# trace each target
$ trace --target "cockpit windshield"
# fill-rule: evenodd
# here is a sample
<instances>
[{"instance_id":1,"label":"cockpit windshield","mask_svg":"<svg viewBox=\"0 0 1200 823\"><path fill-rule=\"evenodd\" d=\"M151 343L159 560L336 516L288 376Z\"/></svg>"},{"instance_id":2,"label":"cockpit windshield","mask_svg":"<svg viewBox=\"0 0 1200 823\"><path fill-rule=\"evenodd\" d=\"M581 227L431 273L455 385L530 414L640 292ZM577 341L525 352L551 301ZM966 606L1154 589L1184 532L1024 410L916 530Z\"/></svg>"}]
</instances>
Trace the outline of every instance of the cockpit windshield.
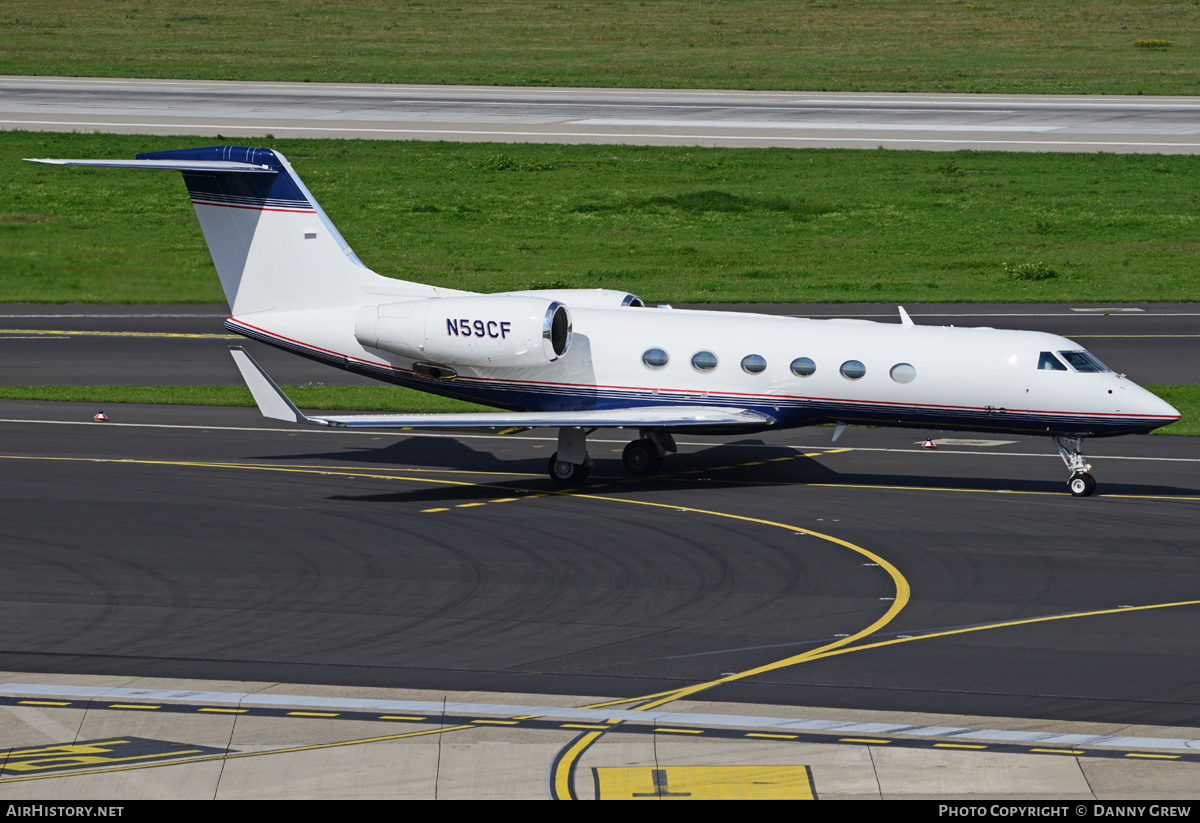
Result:
<instances>
[{"instance_id":1,"label":"cockpit windshield","mask_svg":"<svg viewBox=\"0 0 1200 823\"><path fill-rule=\"evenodd\" d=\"M1038 370L1044 370L1067 371L1066 366L1051 352L1041 352L1038 365Z\"/></svg>"},{"instance_id":2,"label":"cockpit windshield","mask_svg":"<svg viewBox=\"0 0 1200 823\"><path fill-rule=\"evenodd\" d=\"M1076 371L1083 372L1111 372L1112 370L1086 351L1060 351L1059 353Z\"/></svg>"}]
</instances>

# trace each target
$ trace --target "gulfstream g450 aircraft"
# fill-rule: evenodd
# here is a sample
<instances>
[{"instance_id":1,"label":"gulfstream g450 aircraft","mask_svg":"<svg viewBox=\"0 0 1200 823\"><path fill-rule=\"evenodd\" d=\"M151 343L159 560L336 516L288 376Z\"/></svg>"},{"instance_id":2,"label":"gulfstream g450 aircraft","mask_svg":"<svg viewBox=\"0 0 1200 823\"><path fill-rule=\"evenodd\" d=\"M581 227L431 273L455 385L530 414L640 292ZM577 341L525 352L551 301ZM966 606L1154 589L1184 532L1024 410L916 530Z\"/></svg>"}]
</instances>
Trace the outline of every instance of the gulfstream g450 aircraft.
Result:
<instances>
[{"instance_id":1,"label":"gulfstream g450 aircraft","mask_svg":"<svg viewBox=\"0 0 1200 823\"><path fill-rule=\"evenodd\" d=\"M1046 435L1053 439L1070 473L1070 493L1088 496L1096 487L1081 449L1083 438L1146 432L1179 419L1176 409L1109 369L1071 340L1046 333L914 325L902 308L898 324L650 308L632 294L603 290L545 290L483 295L382 277L364 267L282 155L269 149L222 146L139 154L135 160L37 160L42 163L181 171L230 306L227 329L312 359L395 384L482 403L500 410L490 413L311 416L301 413L243 349L232 346L233 356L264 416L325 426L511 430L532 427L558 428L558 447L547 468L555 482L579 483L591 468L585 437L597 428L635 429L639 435L624 450L623 463L631 473L652 473L674 448L673 433L738 433L832 423L861 424Z\"/></svg>"}]
</instances>

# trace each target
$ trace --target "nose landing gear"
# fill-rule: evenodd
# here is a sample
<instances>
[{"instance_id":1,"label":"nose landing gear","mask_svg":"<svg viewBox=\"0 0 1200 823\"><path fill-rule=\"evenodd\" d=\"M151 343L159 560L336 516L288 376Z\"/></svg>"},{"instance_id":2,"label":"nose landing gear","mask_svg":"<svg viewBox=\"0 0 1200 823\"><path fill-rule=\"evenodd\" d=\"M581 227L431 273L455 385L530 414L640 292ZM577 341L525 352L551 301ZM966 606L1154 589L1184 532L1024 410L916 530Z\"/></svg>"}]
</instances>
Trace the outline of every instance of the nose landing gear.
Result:
<instances>
[{"instance_id":1,"label":"nose landing gear","mask_svg":"<svg viewBox=\"0 0 1200 823\"><path fill-rule=\"evenodd\" d=\"M1097 484L1095 480L1089 472L1091 468L1081 450L1083 437L1054 437L1055 444L1063 460L1071 474L1068 484L1068 488L1071 494L1078 497L1089 496L1095 492Z\"/></svg>"}]
</instances>

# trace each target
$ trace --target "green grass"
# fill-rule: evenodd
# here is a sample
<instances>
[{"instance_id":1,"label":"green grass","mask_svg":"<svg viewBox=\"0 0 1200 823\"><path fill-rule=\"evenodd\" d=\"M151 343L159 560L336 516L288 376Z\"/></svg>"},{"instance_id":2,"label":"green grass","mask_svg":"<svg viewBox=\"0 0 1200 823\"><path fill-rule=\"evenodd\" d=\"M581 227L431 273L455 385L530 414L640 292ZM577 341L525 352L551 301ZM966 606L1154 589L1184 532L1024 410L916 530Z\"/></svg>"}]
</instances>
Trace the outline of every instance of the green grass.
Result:
<instances>
[{"instance_id":1,"label":"green grass","mask_svg":"<svg viewBox=\"0 0 1200 823\"><path fill-rule=\"evenodd\" d=\"M1143 387L1174 406L1183 415L1179 421L1166 427L1156 430L1154 434L1200 436L1200 385L1158 385L1152 384Z\"/></svg>"},{"instance_id":2,"label":"green grass","mask_svg":"<svg viewBox=\"0 0 1200 823\"><path fill-rule=\"evenodd\" d=\"M110 405L122 403L251 407L255 405L249 390L243 386L211 386L163 385L155 386L101 385L94 386L49 385L45 386L0 386L0 398L8 399L83 402ZM350 410L423 413L485 411L486 407L463 401L392 386L323 386L294 385L281 387L299 408L310 410Z\"/></svg>"},{"instance_id":3,"label":"green grass","mask_svg":"<svg viewBox=\"0 0 1200 823\"><path fill-rule=\"evenodd\" d=\"M985 0L979 3L948 0L518 0L328 0L102 1L5 0L0 17L0 73L259 80L832 90L1154 94L1196 93L1200 18L1193 4L1179 0Z\"/></svg>"},{"instance_id":4,"label":"green grass","mask_svg":"<svg viewBox=\"0 0 1200 823\"><path fill-rule=\"evenodd\" d=\"M0 399L89 402L101 405L130 403L186 405L254 406L249 390L240 386L123 386L119 385L79 386L50 385L46 386L0 386ZM283 390L303 410L354 410L416 413L485 411L485 407L453 399L443 398L409 389L387 386L282 386ZM1147 389L1174 405L1183 415L1179 422L1158 430L1154 434L1200 436L1200 385L1148 385Z\"/></svg>"},{"instance_id":5,"label":"green grass","mask_svg":"<svg viewBox=\"0 0 1200 823\"><path fill-rule=\"evenodd\" d=\"M487 292L549 287L622 288L653 302L940 302L1185 301L1197 299L1197 258L1200 251L1200 158L1190 156L576 146L363 141L265 140L285 153L363 261L382 274L438 285ZM220 302L219 285L179 174L127 170L52 167L20 162L21 157L132 157L135 152L219 143L220 139L4 132L0 134L0 300L8 302Z\"/></svg>"}]
</instances>

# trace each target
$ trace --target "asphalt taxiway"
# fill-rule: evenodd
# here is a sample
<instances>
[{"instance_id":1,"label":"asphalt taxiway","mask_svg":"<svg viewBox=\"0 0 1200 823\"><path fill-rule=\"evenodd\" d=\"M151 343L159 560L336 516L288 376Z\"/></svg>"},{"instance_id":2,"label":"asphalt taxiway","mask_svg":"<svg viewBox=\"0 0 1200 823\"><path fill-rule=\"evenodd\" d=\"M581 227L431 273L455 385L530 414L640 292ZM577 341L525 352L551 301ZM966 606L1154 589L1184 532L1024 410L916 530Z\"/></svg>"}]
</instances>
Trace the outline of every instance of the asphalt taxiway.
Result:
<instances>
[{"instance_id":1,"label":"asphalt taxiway","mask_svg":"<svg viewBox=\"0 0 1200 823\"><path fill-rule=\"evenodd\" d=\"M506 437L306 429L263 420L253 408L110 406L110 423L92 423L95 405L0 400L0 671L11 688L0 688L0 743L21 769L0 774L0 797L246 796L258 791L290 796L487 796L589 796L624 791L611 768L638 763L652 792L685 785L692 767L804 765L818 796L1194 796L1193 741L1200 740L1200 638L1193 629L1200 602L1200 441L1147 435L1087 442L1100 494L1080 500L1066 494L1064 468L1049 443L1033 438L851 428L834 444L826 427L737 438L684 438L659 477L630 480L620 469L621 431L598 432L589 440L596 467L586 487L558 489L543 474L554 440L539 431ZM25 307L7 307L6 371L35 366L42 382L74 382L91 365L111 370L92 382L213 382L208 361L226 362L219 307ZM1070 334L1143 382L1196 382L1187 357L1165 358L1147 339L1188 345L1198 314L1187 305L918 307L915 321L1041 328ZM161 770L188 778L146 776L112 762L37 772L39 746L76 745L121 735L218 749ZM367 697L469 705L408 722L343 716L348 699ZM607 712L649 711L650 723L617 735L576 710L614 701ZM241 693L307 694L284 716L252 718ZM283 382L323 382L342 373L293 358ZM110 688L175 689L192 697L130 696ZM782 311L820 317L850 308L806 306ZM855 307L851 312L887 320L894 307ZM785 718L786 730L745 717ZM160 710L181 702L194 719ZM534 728L530 714L559 725Z\"/></svg>"},{"instance_id":2,"label":"asphalt taxiway","mask_svg":"<svg viewBox=\"0 0 1200 823\"><path fill-rule=\"evenodd\" d=\"M620 472L618 432L592 438L596 469L585 488L557 489L542 474L553 440L533 433L508 438L425 436L303 429L264 422L253 409L123 406L93 424L89 405L1 401L0 442L4 575L0 582L0 669L6 672L0 731L14 768L0 775L0 797L277 796L588 796L633 791L609 769L637 766L654 793L654 768L674 786L755 783L710 771L730 764L804 767L818 796L1194 796L1200 640L1192 629L1200 600L1195 534L1200 521L1200 444L1189 438L1141 437L1092 442L1100 495L1080 500L1065 494L1061 462L1039 440L940 436L937 450L920 449L923 432L853 429L832 445L827 428L712 443L687 437L660 477L631 481ZM131 736L166 760L134 773L121 752L45 752L47 746L85 746ZM350 716L346 699L447 701L435 716L385 707L371 717ZM253 701L210 693L310 695L276 717L246 716ZM615 734L609 722L640 706L651 719ZM606 722L574 710L608 705ZM796 720L778 729L745 716Z\"/></svg>"}]
</instances>

